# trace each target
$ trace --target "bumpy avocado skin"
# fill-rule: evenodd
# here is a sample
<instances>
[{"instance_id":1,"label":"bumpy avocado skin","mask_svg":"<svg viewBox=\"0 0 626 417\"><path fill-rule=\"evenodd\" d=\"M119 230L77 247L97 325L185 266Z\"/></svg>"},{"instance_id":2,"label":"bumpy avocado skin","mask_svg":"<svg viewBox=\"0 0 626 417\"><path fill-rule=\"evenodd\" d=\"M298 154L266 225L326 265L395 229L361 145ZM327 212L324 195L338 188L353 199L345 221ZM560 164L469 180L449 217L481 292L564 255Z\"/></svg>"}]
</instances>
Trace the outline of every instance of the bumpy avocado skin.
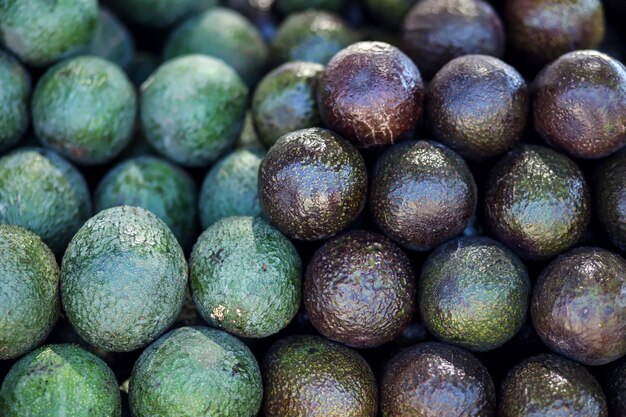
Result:
<instances>
[{"instance_id":1,"label":"bumpy avocado skin","mask_svg":"<svg viewBox=\"0 0 626 417\"><path fill-rule=\"evenodd\" d=\"M626 361L619 365L609 374L608 381L606 388L606 392L609 409L609 416L614 417L620 417L626 415Z\"/></svg>"},{"instance_id":2,"label":"bumpy avocado skin","mask_svg":"<svg viewBox=\"0 0 626 417\"><path fill-rule=\"evenodd\" d=\"M605 396L600 386L593 376L581 365L556 355L550 354L542 354L525 360L510 371L503 382L501 389L499 407L499 417L561 416L590 417L607 417L607 412Z\"/></svg>"},{"instance_id":3,"label":"bumpy avocado skin","mask_svg":"<svg viewBox=\"0 0 626 417\"><path fill-rule=\"evenodd\" d=\"M534 288L531 305L531 314L534 326L542 340L554 351L586 365L601 365L615 360L626 354L626 291L626 260L617 254L598 248L583 247L570 250L549 264L539 277Z\"/></svg>"},{"instance_id":4,"label":"bumpy avocado skin","mask_svg":"<svg viewBox=\"0 0 626 417\"><path fill-rule=\"evenodd\" d=\"M131 141L136 117L136 96L134 88L122 70L116 65L101 58L90 56L84 56L64 61L50 68L38 82L33 95L32 106L32 116L35 133L42 143L70 159L81 164L101 164L113 159Z\"/></svg>"},{"instance_id":5,"label":"bumpy avocado skin","mask_svg":"<svg viewBox=\"0 0 626 417\"><path fill-rule=\"evenodd\" d=\"M235 337L221 331L204 327L184 327L172 331L163 336L146 349L135 364L130 381L129 397L131 410L134 417L197 417L212 416L249 417L257 415L261 405L263 389L259 367L253 355L247 347Z\"/></svg>"},{"instance_id":6,"label":"bumpy avocado skin","mask_svg":"<svg viewBox=\"0 0 626 417\"><path fill-rule=\"evenodd\" d=\"M325 337L356 348L365 348L379 346L396 338L410 322L416 307L415 301L416 295L414 273L408 258L399 247L382 235L361 230L346 233L330 240L316 252L307 267L304 285L304 303L313 325Z\"/></svg>"},{"instance_id":7,"label":"bumpy avocado skin","mask_svg":"<svg viewBox=\"0 0 626 417\"><path fill-rule=\"evenodd\" d=\"M486 189L485 204L485 216L487 225L498 239L507 245L523 259L540 260L555 256L577 243L587 227L590 217L590 192L582 172L574 162L565 156L545 147L530 145L521 145L509 152L492 168Z\"/></svg>"},{"instance_id":8,"label":"bumpy avocado skin","mask_svg":"<svg viewBox=\"0 0 626 417\"><path fill-rule=\"evenodd\" d=\"M225 151L234 146L240 133L245 117L248 89L244 83L234 70L216 58L200 55L187 55L167 62L160 66L152 76L142 85L140 118L145 136L156 150L174 161L187 166L205 166L220 157Z\"/></svg>"},{"instance_id":9,"label":"bumpy avocado skin","mask_svg":"<svg viewBox=\"0 0 626 417\"><path fill-rule=\"evenodd\" d=\"M346 4L346 0L277 0L276 3L278 9L284 14L291 14L295 12L303 11L309 9L318 9L339 12Z\"/></svg>"},{"instance_id":10,"label":"bumpy avocado skin","mask_svg":"<svg viewBox=\"0 0 626 417\"><path fill-rule=\"evenodd\" d=\"M197 188L194 181L186 172L164 160L153 157L138 157L126 161L116 166L102 179L95 192L94 199L95 211L99 212L112 207L124 205L141 207L152 212L165 222L180 243L183 248L190 249L197 235Z\"/></svg>"},{"instance_id":11,"label":"bumpy avocado skin","mask_svg":"<svg viewBox=\"0 0 626 417\"><path fill-rule=\"evenodd\" d=\"M402 417L409 416L432 417L494 417L496 408L496 397L494 385L487 370L474 356L460 348L440 343L422 343L403 350L391 359L385 368L381 382L381 407L383 417Z\"/></svg>"},{"instance_id":12,"label":"bumpy avocado skin","mask_svg":"<svg viewBox=\"0 0 626 417\"><path fill-rule=\"evenodd\" d=\"M604 227L614 245L623 251L626 251L626 149L619 152L602 163L597 169L595 175L595 186L594 190L595 196L594 202L596 206L595 213L600 222Z\"/></svg>"},{"instance_id":13,"label":"bumpy avocado skin","mask_svg":"<svg viewBox=\"0 0 626 417\"><path fill-rule=\"evenodd\" d=\"M135 50L135 45L134 40L130 32L118 18L106 8L101 8L99 12L98 25L95 33L90 42L82 53L98 56L108 60L116 64L125 69L128 68L134 58Z\"/></svg>"},{"instance_id":14,"label":"bumpy avocado skin","mask_svg":"<svg viewBox=\"0 0 626 417\"><path fill-rule=\"evenodd\" d=\"M378 396L375 378L369 366L357 352L341 345L316 336L306 336L296 335L280 340L273 345L264 360L263 373L266 388L264 407L265 415L287 417L373 417L377 415Z\"/></svg>"},{"instance_id":15,"label":"bumpy avocado skin","mask_svg":"<svg viewBox=\"0 0 626 417\"><path fill-rule=\"evenodd\" d=\"M260 216L262 212L260 206L258 194L258 178L259 168L262 158L259 154L246 149L239 149L224 157L210 169L203 182L199 197L199 208L202 227L206 229L222 218L233 216Z\"/></svg>"},{"instance_id":16,"label":"bumpy avocado skin","mask_svg":"<svg viewBox=\"0 0 626 417\"><path fill-rule=\"evenodd\" d=\"M182 307L187 279L187 265L182 249L165 223L149 211L136 207L122 206L105 210L92 217L74 236L63 258L61 269L61 296L67 317L80 336L93 345L106 351L125 352L145 346L157 337L174 322Z\"/></svg>"},{"instance_id":17,"label":"bumpy avocado skin","mask_svg":"<svg viewBox=\"0 0 626 417\"><path fill-rule=\"evenodd\" d=\"M52 329L58 317L60 305L58 285L59 281L59 269L54 255L38 236L18 226L1 224L0 229L0 317L4 317L0 323L0 360L16 358L32 349L44 340Z\"/></svg>"},{"instance_id":18,"label":"bumpy avocado skin","mask_svg":"<svg viewBox=\"0 0 626 417\"><path fill-rule=\"evenodd\" d=\"M268 148L274 145L281 136L300 129L315 127L321 124L316 98L316 92L319 79L324 69L322 65L310 62L290 62L280 66L265 76L255 90L252 101L252 112L254 123L263 144Z\"/></svg>"},{"instance_id":19,"label":"bumpy avocado skin","mask_svg":"<svg viewBox=\"0 0 626 417\"><path fill-rule=\"evenodd\" d=\"M28 128L29 120L29 114L28 105L31 86L30 75L20 63L8 53L0 50L0 85L2 85L2 89L0 89L0 151L3 151L18 142Z\"/></svg>"},{"instance_id":20,"label":"bumpy avocado skin","mask_svg":"<svg viewBox=\"0 0 626 417\"><path fill-rule=\"evenodd\" d=\"M84 178L76 168L52 151L40 148L20 148L0 158L0 223L18 225L35 233L58 255L62 254L73 235L92 214L91 198Z\"/></svg>"},{"instance_id":21,"label":"bumpy avocado skin","mask_svg":"<svg viewBox=\"0 0 626 417\"><path fill-rule=\"evenodd\" d=\"M121 399L117 380L110 368L101 359L77 345L60 344L44 346L20 359L10 370L0 389L0 409L3 417L23 417L27 416L50 417L64 416L79 417L121 417Z\"/></svg>"},{"instance_id":22,"label":"bumpy avocado skin","mask_svg":"<svg viewBox=\"0 0 626 417\"><path fill-rule=\"evenodd\" d=\"M261 163L259 174L259 195L261 207L270 220L284 233L293 238L304 240L317 240L329 237L348 226L361 212L365 203L367 191L367 174L364 160L358 151L347 141L340 136L328 130L319 128L310 128L293 132L281 137L269 151Z\"/></svg>"},{"instance_id":23,"label":"bumpy avocado skin","mask_svg":"<svg viewBox=\"0 0 626 417\"><path fill-rule=\"evenodd\" d=\"M89 43L96 30L98 18L98 0L59 0L55 1L41 0L7 0L0 3L0 40L6 47L17 55L22 61L34 66L45 66L61 58L77 52Z\"/></svg>"},{"instance_id":24,"label":"bumpy avocado skin","mask_svg":"<svg viewBox=\"0 0 626 417\"><path fill-rule=\"evenodd\" d=\"M108 0L107 3L115 12L126 19L143 26L158 28L165 28L179 21L185 17L194 13L198 13L208 8L216 6L219 2L218 0Z\"/></svg>"}]
</instances>

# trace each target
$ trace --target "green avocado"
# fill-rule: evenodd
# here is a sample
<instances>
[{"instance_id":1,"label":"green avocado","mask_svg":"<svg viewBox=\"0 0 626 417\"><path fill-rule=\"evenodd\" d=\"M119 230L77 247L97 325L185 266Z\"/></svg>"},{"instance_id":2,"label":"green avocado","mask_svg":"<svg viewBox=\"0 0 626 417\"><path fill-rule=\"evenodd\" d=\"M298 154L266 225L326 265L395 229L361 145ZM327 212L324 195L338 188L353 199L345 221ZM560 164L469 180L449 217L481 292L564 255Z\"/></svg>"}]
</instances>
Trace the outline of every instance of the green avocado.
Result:
<instances>
[{"instance_id":1,"label":"green avocado","mask_svg":"<svg viewBox=\"0 0 626 417\"><path fill-rule=\"evenodd\" d=\"M208 8L216 6L219 2L218 0L108 0L107 3L114 11L122 17L134 23L144 26L156 28L165 28L174 24L189 15L201 12Z\"/></svg>"},{"instance_id":2,"label":"green avocado","mask_svg":"<svg viewBox=\"0 0 626 417\"><path fill-rule=\"evenodd\" d=\"M343 9L347 2L346 0L277 0L276 5L283 14L288 14L309 9L317 9L328 10L338 12Z\"/></svg>"},{"instance_id":3,"label":"green avocado","mask_svg":"<svg viewBox=\"0 0 626 417\"><path fill-rule=\"evenodd\" d=\"M2 85L2 89L0 89L0 151L3 151L15 144L20 140L28 128L29 120L29 115L28 106L31 87L31 82L30 75L20 63L8 53L0 50L0 85Z\"/></svg>"},{"instance_id":4,"label":"green avocado","mask_svg":"<svg viewBox=\"0 0 626 417\"><path fill-rule=\"evenodd\" d=\"M246 114L241 132L237 141L236 148L239 149L245 149L260 155L264 155L266 150L257 133L255 128L251 111L247 111Z\"/></svg>"},{"instance_id":5,"label":"green avocado","mask_svg":"<svg viewBox=\"0 0 626 417\"><path fill-rule=\"evenodd\" d=\"M606 159L597 169L595 175L594 201L596 209L595 214L607 233L612 243L622 251L626 251L626 149L625 149Z\"/></svg>"},{"instance_id":6,"label":"green avocado","mask_svg":"<svg viewBox=\"0 0 626 417\"><path fill-rule=\"evenodd\" d=\"M123 23L112 13L108 9L100 8L97 29L91 41L83 51L84 54L98 56L108 60L118 65L123 68L127 68L134 58L135 50L135 43L132 35Z\"/></svg>"},{"instance_id":7,"label":"green avocado","mask_svg":"<svg viewBox=\"0 0 626 417\"><path fill-rule=\"evenodd\" d=\"M367 0L364 2L366 8L374 19L380 22L389 28L389 29L396 30L401 26L404 19L417 0Z\"/></svg>"}]
</instances>

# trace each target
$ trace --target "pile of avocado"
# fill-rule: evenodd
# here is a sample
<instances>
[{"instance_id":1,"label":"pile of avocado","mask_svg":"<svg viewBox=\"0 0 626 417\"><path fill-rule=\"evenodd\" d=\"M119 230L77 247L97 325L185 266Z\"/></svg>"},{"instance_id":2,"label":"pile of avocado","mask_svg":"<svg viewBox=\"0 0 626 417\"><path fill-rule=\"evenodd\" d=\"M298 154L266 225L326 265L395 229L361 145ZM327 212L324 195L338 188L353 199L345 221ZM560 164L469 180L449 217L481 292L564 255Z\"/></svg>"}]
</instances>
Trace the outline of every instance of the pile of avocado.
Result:
<instances>
[{"instance_id":1,"label":"pile of avocado","mask_svg":"<svg viewBox=\"0 0 626 417\"><path fill-rule=\"evenodd\" d=\"M0 417L626 417L626 66L626 6L613 0L0 0Z\"/></svg>"}]
</instances>

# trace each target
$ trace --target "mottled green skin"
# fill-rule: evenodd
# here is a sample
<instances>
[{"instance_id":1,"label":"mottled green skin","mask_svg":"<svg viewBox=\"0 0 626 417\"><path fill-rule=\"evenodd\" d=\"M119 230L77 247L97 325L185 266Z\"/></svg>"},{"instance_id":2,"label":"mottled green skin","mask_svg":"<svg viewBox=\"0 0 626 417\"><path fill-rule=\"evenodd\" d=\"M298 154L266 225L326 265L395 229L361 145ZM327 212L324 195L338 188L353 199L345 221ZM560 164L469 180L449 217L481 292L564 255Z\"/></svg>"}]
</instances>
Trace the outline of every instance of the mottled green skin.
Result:
<instances>
[{"instance_id":1,"label":"mottled green skin","mask_svg":"<svg viewBox=\"0 0 626 417\"><path fill-rule=\"evenodd\" d=\"M498 417L570 416L575 417L607 417L607 410L605 396L600 386L593 376L581 365L556 355L548 354L542 354L528 359L519 364L508 373L501 387Z\"/></svg>"},{"instance_id":2,"label":"mottled green skin","mask_svg":"<svg viewBox=\"0 0 626 417\"><path fill-rule=\"evenodd\" d=\"M245 117L248 89L244 83L234 70L216 58L200 55L187 55L164 63L142 86L141 107L141 122L145 136L155 149L169 158L181 164L189 166L205 166L218 158L228 149L234 146L240 133Z\"/></svg>"},{"instance_id":3,"label":"mottled green skin","mask_svg":"<svg viewBox=\"0 0 626 417\"><path fill-rule=\"evenodd\" d=\"M218 4L218 0L104 0L117 14L131 21L140 25L158 28L163 28L171 25L192 14L197 13L214 6Z\"/></svg>"},{"instance_id":4,"label":"mottled green skin","mask_svg":"<svg viewBox=\"0 0 626 417\"><path fill-rule=\"evenodd\" d=\"M298 253L292 243L276 229L263 219L245 216L237 216L220 220L204 232L194 246L190 260L190 277L192 296L201 315L211 325L243 337L261 338L274 334L286 327L296 314L300 306L302 266Z\"/></svg>"},{"instance_id":5,"label":"mottled green skin","mask_svg":"<svg viewBox=\"0 0 626 417\"><path fill-rule=\"evenodd\" d=\"M164 58L168 60L178 56L192 54L201 54L211 56L222 60L234 69L249 86L253 86L262 76L266 66L269 53L268 47L258 29L246 18L240 14L230 9L218 7L210 9L199 15L190 18L173 31L164 45Z\"/></svg>"},{"instance_id":6,"label":"mottled green skin","mask_svg":"<svg viewBox=\"0 0 626 417\"><path fill-rule=\"evenodd\" d=\"M52 329L58 317L60 303L58 286L59 278L59 269L53 254L38 236L20 227L11 225L0 225L0 360L16 358L31 350L45 339Z\"/></svg>"},{"instance_id":7,"label":"mottled green skin","mask_svg":"<svg viewBox=\"0 0 626 417\"><path fill-rule=\"evenodd\" d=\"M147 348L142 354L134 366L130 382L129 400L132 413L136 417L204 417L208 416L233 417L255 417L260 409L263 393L263 389L259 367L253 355L247 347L235 337L221 331L204 327L184 327L169 332Z\"/></svg>"},{"instance_id":8,"label":"mottled green skin","mask_svg":"<svg viewBox=\"0 0 626 417\"><path fill-rule=\"evenodd\" d=\"M0 41L23 61L34 66L45 66L61 58L77 52L89 43L96 31L98 16L98 0L5 0L0 3Z\"/></svg>"},{"instance_id":9,"label":"mottled green skin","mask_svg":"<svg viewBox=\"0 0 626 417\"><path fill-rule=\"evenodd\" d=\"M600 365L608 363L626 355L626 284L626 260L617 254L598 248L583 247L568 251L549 264L539 277L534 287L531 305L531 315L534 326L541 339L554 351L586 365Z\"/></svg>"},{"instance_id":10,"label":"mottled green skin","mask_svg":"<svg viewBox=\"0 0 626 417\"><path fill-rule=\"evenodd\" d=\"M340 17L331 13L317 10L309 10L303 12L295 13L288 16L280 26L271 44L271 56L275 64L291 61L308 61L325 65L336 53L359 40L358 34Z\"/></svg>"},{"instance_id":11,"label":"mottled green skin","mask_svg":"<svg viewBox=\"0 0 626 417\"><path fill-rule=\"evenodd\" d=\"M397 30L397 28L401 27L403 20L417 0L365 0L365 6L372 16L375 19L393 30Z\"/></svg>"},{"instance_id":12,"label":"mottled green skin","mask_svg":"<svg viewBox=\"0 0 626 417\"><path fill-rule=\"evenodd\" d=\"M502 345L516 334L526 320L531 290L531 284L525 267L518 257L497 241L486 237L460 238L447 242L435 250L429 257L423 267L418 284L418 303L423 321L429 331L442 341L460 346L473 351L486 351L494 349Z\"/></svg>"},{"instance_id":13,"label":"mottled green skin","mask_svg":"<svg viewBox=\"0 0 626 417\"><path fill-rule=\"evenodd\" d=\"M363 209L367 192L367 174L364 161L357 149L339 135L328 130L319 128L310 128L293 132L281 137L269 151L261 163L259 174L259 196L261 207L270 220L284 233L293 238L304 240L318 240L332 236L352 223Z\"/></svg>"},{"instance_id":14,"label":"mottled green skin","mask_svg":"<svg viewBox=\"0 0 626 417\"><path fill-rule=\"evenodd\" d=\"M102 211L86 222L73 238L63 258L61 270L61 296L67 317L79 335L92 345L107 351L123 352L133 350L146 345L156 338L174 322L182 307L187 279L187 265L182 249L164 222L147 210L136 207L121 206Z\"/></svg>"},{"instance_id":15,"label":"mottled green skin","mask_svg":"<svg viewBox=\"0 0 626 417\"><path fill-rule=\"evenodd\" d=\"M343 9L347 2L346 0L276 0L276 7L285 15L309 9L316 9L327 10L337 12L341 11Z\"/></svg>"},{"instance_id":16,"label":"mottled green skin","mask_svg":"<svg viewBox=\"0 0 626 417\"><path fill-rule=\"evenodd\" d=\"M222 218L233 216L260 216L262 212L260 206L258 194L258 178L259 168L262 158L259 154L245 149L239 149L224 157L210 169L203 182L199 197L199 209L202 228L206 229Z\"/></svg>"},{"instance_id":17,"label":"mottled green skin","mask_svg":"<svg viewBox=\"0 0 626 417\"><path fill-rule=\"evenodd\" d=\"M121 417L121 399L116 378L112 371L100 358L76 345L66 344L44 346L20 359L10 370L0 389L0 409L3 417Z\"/></svg>"},{"instance_id":18,"label":"mottled green skin","mask_svg":"<svg viewBox=\"0 0 626 417\"><path fill-rule=\"evenodd\" d=\"M147 156L127 160L116 166L102 179L95 192L94 199L95 212L99 212L107 208L124 205L141 207L150 211L164 221L178 240L183 248L190 249L196 237L197 223L197 188L194 181L186 172L164 160Z\"/></svg>"},{"instance_id":19,"label":"mottled green skin","mask_svg":"<svg viewBox=\"0 0 626 417\"><path fill-rule=\"evenodd\" d=\"M83 56L64 61L50 68L38 82L33 95L32 106L32 116L35 133L42 143L74 161L83 164L100 164L109 161L119 154L132 138L136 114L136 98L135 89L121 69L116 65L101 58L90 56Z\"/></svg>"},{"instance_id":20,"label":"mottled green skin","mask_svg":"<svg viewBox=\"0 0 626 417\"><path fill-rule=\"evenodd\" d=\"M486 189L485 206L485 216L487 225L496 237L512 249L520 258L536 260L548 259L566 250L578 242L590 220L590 191L581 170L572 160L546 147L529 145L522 145L509 152L492 168Z\"/></svg>"},{"instance_id":21,"label":"mottled green skin","mask_svg":"<svg viewBox=\"0 0 626 417\"><path fill-rule=\"evenodd\" d=\"M84 54L94 55L108 60L118 65L123 68L127 68L133 60L135 52L135 44L132 35L123 23L113 14L105 8L101 8L99 13L98 24L96 31L91 41L83 51Z\"/></svg>"},{"instance_id":22,"label":"mottled green skin","mask_svg":"<svg viewBox=\"0 0 626 417\"><path fill-rule=\"evenodd\" d=\"M8 53L0 50L0 84L2 87L0 90L0 151L3 151L18 142L25 132L28 126L29 120L28 104L31 87L30 75L20 63Z\"/></svg>"},{"instance_id":23,"label":"mottled green skin","mask_svg":"<svg viewBox=\"0 0 626 417\"><path fill-rule=\"evenodd\" d=\"M90 193L84 178L76 168L52 151L40 148L22 148L14 151L0 159L0 223L18 225L34 232L57 254L62 254L73 235L92 214L92 207Z\"/></svg>"},{"instance_id":24,"label":"mottled green skin","mask_svg":"<svg viewBox=\"0 0 626 417\"><path fill-rule=\"evenodd\" d=\"M613 369L609 375L606 387L606 393L610 415L612 417L623 417L626 413L626 361L625 361Z\"/></svg>"},{"instance_id":25,"label":"mottled green skin","mask_svg":"<svg viewBox=\"0 0 626 417\"><path fill-rule=\"evenodd\" d=\"M271 347L263 362L263 373L265 385L265 394L264 411L267 416L296 417L376 417L378 398L375 377L366 361L355 351L342 345L329 341L318 336L297 336L288 337L277 342Z\"/></svg>"},{"instance_id":26,"label":"mottled green skin","mask_svg":"<svg viewBox=\"0 0 626 417\"><path fill-rule=\"evenodd\" d=\"M598 167L595 173L594 201L596 209L594 213L596 217L604 227L614 245L623 251L626 251L626 148L606 160Z\"/></svg>"},{"instance_id":27,"label":"mottled green skin","mask_svg":"<svg viewBox=\"0 0 626 417\"><path fill-rule=\"evenodd\" d=\"M324 69L322 65L309 62L290 62L282 65L266 75L256 88L252 101L252 112L255 125L261 140L267 148L273 146L278 139L285 134L301 129L319 126L321 122L317 105L316 92L319 79Z\"/></svg>"}]
</instances>

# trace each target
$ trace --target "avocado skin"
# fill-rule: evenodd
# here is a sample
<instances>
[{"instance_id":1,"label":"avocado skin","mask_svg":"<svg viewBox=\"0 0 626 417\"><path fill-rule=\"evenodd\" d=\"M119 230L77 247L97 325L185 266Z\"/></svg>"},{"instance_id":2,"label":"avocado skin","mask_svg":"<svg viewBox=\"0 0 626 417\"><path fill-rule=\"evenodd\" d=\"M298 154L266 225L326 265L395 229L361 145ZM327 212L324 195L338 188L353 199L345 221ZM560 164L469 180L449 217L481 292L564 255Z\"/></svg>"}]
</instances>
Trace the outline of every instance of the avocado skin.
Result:
<instances>
[{"instance_id":1,"label":"avocado skin","mask_svg":"<svg viewBox=\"0 0 626 417\"><path fill-rule=\"evenodd\" d=\"M176 23L185 17L194 13L199 13L218 4L218 0L108 0L107 5L119 15L124 18L142 26L157 28L166 28Z\"/></svg>"},{"instance_id":2,"label":"avocado skin","mask_svg":"<svg viewBox=\"0 0 626 417\"><path fill-rule=\"evenodd\" d=\"M606 388L606 392L609 408L609 416L614 417L623 417L626 413L626 362L622 362L621 364L614 368L612 372L609 374L608 381Z\"/></svg>"},{"instance_id":3,"label":"avocado skin","mask_svg":"<svg viewBox=\"0 0 626 417\"><path fill-rule=\"evenodd\" d=\"M76 168L54 152L46 149L38 148L20 148L0 158L0 204L2 208L0 215L0 223L17 225L36 233L58 256L62 254L73 235L92 214L92 206L89 190L83 177Z\"/></svg>"},{"instance_id":4,"label":"avocado skin","mask_svg":"<svg viewBox=\"0 0 626 417\"><path fill-rule=\"evenodd\" d=\"M89 343L105 351L124 352L131 351L146 345L156 338L174 322L182 307L187 279L187 265L182 249L165 223L149 211L138 207L120 206L102 211L87 221L70 242L62 261L60 282L61 296L67 317L79 335Z\"/></svg>"},{"instance_id":5,"label":"avocado skin","mask_svg":"<svg viewBox=\"0 0 626 417\"><path fill-rule=\"evenodd\" d=\"M556 355L550 354L542 354L530 358L519 364L510 371L502 383L499 406L499 417L563 416L584 417L607 417L607 412L605 396L600 386L593 376L581 365Z\"/></svg>"},{"instance_id":6,"label":"avocado skin","mask_svg":"<svg viewBox=\"0 0 626 417\"><path fill-rule=\"evenodd\" d=\"M263 144L269 149L282 135L301 129L319 126L321 122L316 99L316 92L319 79L324 70L322 65L309 62L289 62L273 70L264 77L255 90L252 101L252 111L254 123Z\"/></svg>"},{"instance_id":7,"label":"avocado skin","mask_svg":"<svg viewBox=\"0 0 626 417\"><path fill-rule=\"evenodd\" d=\"M3 87L0 90L0 127L0 151L4 151L18 142L27 130L29 122L29 115L28 106L31 87L31 82L30 75L20 63L12 56L8 53L0 50L0 83Z\"/></svg>"},{"instance_id":8,"label":"avocado skin","mask_svg":"<svg viewBox=\"0 0 626 417\"><path fill-rule=\"evenodd\" d=\"M590 191L580 168L571 160L565 156L546 147L533 145L520 145L505 155L491 170L486 188L485 205L485 219L488 227L497 238L508 246L521 258L533 260L545 260L557 255L577 243L586 229L590 219Z\"/></svg>"},{"instance_id":9,"label":"avocado skin","mask_svg":"<svg viewBox=\"0 0 626 417\"><path fill-rule=\"evenodd\" d=\"M432 417L494 417L496 409L496 397L494 385L486 368L471 354L460 348L440 343L421 343L403 350L391 359L385 368L381 383L381 407L383 417L402 417L409 416Z\"/></svg>"},{"instance_id":10,"label":"avocado skin","mask_svg":"<svg viewBox=\"0 0 626 417\"><path fill-rule=\"evenodd\" d=\"M184 327L168 332L145 350L135 364L130 381L129 400L132 413L134 417L196 417L213 416L246 417L256 416L260 408L263 394L263 389L259 367L252 353L241 341L225 332L205 327Z\"/></svg>"},{"instance_id":11,"label":"avocado skin","mask_svg":"<svg viewBox=\"0 0 626 417\"><path fill-rule=\"evenodd\" d=\"M84 50L84 54L99 56L112 62L125 69L129 67L134 58L135 52L135 43L132 35L125 25L115 15L105 8L100 8L97 27L95 33L90 42Z\"/></svg>"},{"instance_id":12,"label":"avocado skin","mask_svg":"<svg viewBox=\"0 0 626 417\"><path fill-rule=\"evenodd\" d=\"M575 51L562 56L546 67L536 78L532 90L534 128L549 144L575 157L582 158L602 158L618 150L626 145L626 133L623 128L626 123L626 67L620 62L598 51Z\"/></svg>"},{"instance_id":13,"label":"avocado skin","mask_svg":"<svg viewBox=\"0 0 626 417\"><path fill-rule=\"evenodd\" d=\"M380 22L392 30L396 31L402 24L405 17L416 2L418 0L367 0L364 2L366 8L374 19Z\"/></svg>"},{"instance_id":14,"label":"avocado skin","mask_svg":"<svg viewBox=\"0 0 626 417\"><path fill-rule=\"evenodd\" d=\"M122 405L117 380L110 368L101 359L77 345L60 344L44 346L25 356L15 363L7 375L0 390L0 410L3 410L2 417L23 417L27 416L50 417L62 416L81 417L120 417Z\"/></svg>"},{"instance_id":15,"label":"avocado skin","mask_svg":"<svg viewBox=\"0 0 626 417\"><path fill-rule=\"evenodd\" d=\"M90 56L83 56L64 61L50 68L38 82L33 95L32 106L32 116L35 133L41 143L75 162L87 165L106 163L119 154L132 138L136 114L136 96L134 88L122 70L116 65L101 58Z\"/></svg>"},{"instance_id":16,"label":"avocado skin","mask_svg":"<svg viewBox=\"0 0 626 417\"><path fill-rule=\"evenodd\" d=\"M235 146L245 118L248 88L233 69L216 58L200 55L187 55L166 62L142 85L140 117L144 133L149 142L158 152L183 165L194 167L206 166L218 158L230 148Z\"/></svg>"},{"instance_id":17,"label":"avocado skin","mask_svg":"<svg viewBox=\"0 0 626 417\"><path fill-rule=\"evenodd\" d=\"M293 132L281 137L269 151L261 163L259 173L259 199L264 213L282 232L293 238L303 240L317 240L329 237L348 226L361 212L365 203L367 191L367 174L364 160L358 151L347 141L337 134L328 130L319 128L310 128Z\"/></svg>"},{"instance_id":18,"label":"avocado skin","mask_svg":"<svg viewBox=\"0 0 626 417\"><path fill-rule=\"evenodd\" d=\"M612 156L605 161L596 169L594 182L595 186L594 190L595 196L594 200L596 207L595 214L607 232L613 244L621 250L626 252L626 148Z\"/></svg>"},{"instance_id":19,"label":"avocado skin","mask_svg":"<svg viewBox=\"0 0 626 417\"><path fill-rule=\"evenodd\" d=\"M276 229L264 220L259 218L242 216L221 219L202 234L194 246L190 260L190 281L193 299L203 318L211 325L243 337L256 338L269 336L284 328L293 318L299 309L301 298L302 266L298 253L292 243Z\"/></svg>"},{"instance_id":20,"label":"avocado skin","mask_svg":"<svg viewBox=\"0 0 626 417\"><path fill-rule=\"evenodd\" d=\"M47 337L57 320L60 308L60 302L58 286L59 278L59 269L54 255L38 236L18 226L1 224L0 229L0 317L4 317L0 323L0 360L12 359L20 356L29 351L40 343Z\"/></svg>"},{"instance_id":21,"label":"avocado skin","mask_svg":"<svg viewBox=\"0 0 626 417\"><path fill-rule=\"evenodd\" d=\"M276 3L277 8L285 15L307 10L308 9L316 9L327 10L337 12L341 11L347 3L347 0L277 0Z\"/></svg>"},{"instance_id":22,"label":"avocado skin","mask_svg":"<svg viewBox=\"0 0 626 417\"><path fill-rule=\"evenodd\" d=\"M263 362L263 374L266 388L264 407L265 416L298 417L302 416L313 417L375 417L377 413L378 396L375 378L368 364L356 351L318 336L293 335L278 341L270 349Z\"/></svg>"},{"instance_id":23,"label":"avocado skin","mask_svg":"<svg viewBox=\"0 0 626 417\"><path fill-rule=\"evenodd\" d=\"M525 131L529 112L529 102L528 91L525 81L515 68L496 58L483 55L467 55L448 62L435 76L429 85L427 100L427 115L436 138L466 158L477 161L488 159L503 153L512 148Z\"/></svg>"},{"instance_id":24,"label":"avocado skin","mask_svg":"<svg viewBox=\"0 0 626 417\"><path fill-rule=\"evenodd\" d=\"M387 150L377 161L373 172L370 197L370 206L374 220L380 229L390 238L408 249L419 251L430 250L449 239L461 234L475 212L477 197L477 189L472 174L463 159L450 149L436 142L428 141L405 141Z\"/></svg>"},{"instance_id":25,"label":"avocado skin","mask_svg":"<svg viewBox=\"0 0 626 417\"><path fill-rule=\"evenodd\" d=\"M304 303L313 325L323 336L355 348L366 348L378 346L388 342L398 337L409 323L416 308L415 299L416 298L414 273L409 260L402 250L384 236L363 230L355 230L331 239L316 251L307 268L304 283Z\"/></svg>"},{"instance_id":26,"label":"avocado skin","mask_svg":"<svg viewBox=\"0 0 626 417\"><path fill-rule=\"evenodd\" d=\"M541 339L553 350L569 358L587 365L602 365L615 360L626 354L626 295L626 261L621 256L600 248L583 247L570 250L549 264L541 274L535 285L531 305L531 314L534 326Z\"/></svg>"}]
</instances>

